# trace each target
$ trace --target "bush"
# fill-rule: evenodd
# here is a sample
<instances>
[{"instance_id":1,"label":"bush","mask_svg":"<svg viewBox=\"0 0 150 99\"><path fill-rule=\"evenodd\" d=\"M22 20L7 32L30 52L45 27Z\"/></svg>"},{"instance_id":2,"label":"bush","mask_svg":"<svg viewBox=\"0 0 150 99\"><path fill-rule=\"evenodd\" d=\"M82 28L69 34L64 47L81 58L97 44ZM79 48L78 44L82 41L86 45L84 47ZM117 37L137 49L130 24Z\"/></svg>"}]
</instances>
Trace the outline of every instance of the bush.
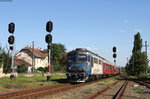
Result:
<instances>
[{"instance_id":1,"label":"bush","mask_svg":"<svg viewBox=\"0 0 150 99\"><path fill-rule=\"evenodd\" d=\"M144 81L149 79L148 75L144 74L140 74L142 75L138 75L137 77L139 80L143 80Z\"/></svg>"},{"instance_id":2,"label":"bush","mask_svg":"<svg viewBox=\"0 0 150 99\"><path fill-rule=\"evenodd\" d=\"M47 72L47 67L43 68L44 67L39 67L37 70L41 72Z\"/></svg>"},{"instance_id":3,"label":"bush","mask_svg":"<svg viewBox=\"0 0 150 99\"><path fill-rule=\"evenodd\" d=\"M51 70L52 68L52 72L65 72L65 68L61 65L55 64L57 65L52 66Z\"/></svg>"},{"instance_id":4,"label":"bush","mask_svg":"<svg viewBox=\"0 0 150 99\"><path fill-rule=\"evenodd\" d=\"M24 73L28 71L28 67L23 65L19 65L21 66L17 66L17 72L20 73Z\"/></svg>"}]
</instances>

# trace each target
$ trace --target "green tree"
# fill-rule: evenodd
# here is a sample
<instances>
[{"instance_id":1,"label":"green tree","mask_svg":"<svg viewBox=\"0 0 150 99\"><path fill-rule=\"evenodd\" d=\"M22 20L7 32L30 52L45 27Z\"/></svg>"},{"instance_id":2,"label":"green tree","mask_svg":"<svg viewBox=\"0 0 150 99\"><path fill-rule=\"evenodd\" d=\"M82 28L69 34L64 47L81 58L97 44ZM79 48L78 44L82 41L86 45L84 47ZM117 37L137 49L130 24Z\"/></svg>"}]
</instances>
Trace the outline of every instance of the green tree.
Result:
<instances>
[{"instance_id":1,"label":"green tree","mask_svg":"<svg viewBox=\"0 0 150 99\"><path fill-rule=\"evenodd\" d=\"M61 44L55 43L53 43L51 49L51 58L52 56L51 61L53 68L52 66L52 71L60 71L65 70L66 65L65 67L66 61L66 51L65 53L66 49L65 46ZM43 51L48 53L48 50L45 50Z\"/></svg>"},{"instance_id":2,"label":"green tree","mask_svg":"<svg viewBox=\"0 0 150 99\"><path fill-rule=\"evenodd\" d=\"M11 71L11 58L9 54L9 50L6 54L6 52L3 53L3 63L4 61L3 72L6 73L10 73Z\"/></svg>"},{"instance_id":3,"label":"green tree","mask_svg":"<svg viewBox=\"0 0 150 99\"><path fill-rule=\"evenodd\" d=\"M3 61L3 50L1 46L0 47L0 69L2 67Z\"/></svg>"},{"instance_id":4,"label":"green tree","mask_svg":"<svg viewBox=\"0 0 150 99\"><path fill-rule=\"evenodd\" d=\"M5 49L0 46L0 69L3 63L3 72L6 73L10 72L11 64L11 59L9 55L9 50L7 54L5 50Z\"/></svg>"},{"instance_id":5,"label":"green tree","mask_svg":"<svg viewBox=\"0 0 150 99\"><path fill-rule=\"evenodd\" d=\"M52 43L52 62L55 64L60 64L66 49L65 49L64 45L60 44L58 44L54 43L53 45Z\"/></svg>"},{"instance_id":6,"label":"green tree","mask_svg":"<svg viewBox=\"0 0 150 99\"><path fill-rule=\"evenodd\" d=\"M127 73L130 75L139 75L141 73L145 73L148 66L148 60L145 52L142 52L142 41L140 33L138 32L134 37L134 46L132 51L132 55L129 61L129 63L127 63L126 68L125 68Z\"/></svg>"}]
</instances>

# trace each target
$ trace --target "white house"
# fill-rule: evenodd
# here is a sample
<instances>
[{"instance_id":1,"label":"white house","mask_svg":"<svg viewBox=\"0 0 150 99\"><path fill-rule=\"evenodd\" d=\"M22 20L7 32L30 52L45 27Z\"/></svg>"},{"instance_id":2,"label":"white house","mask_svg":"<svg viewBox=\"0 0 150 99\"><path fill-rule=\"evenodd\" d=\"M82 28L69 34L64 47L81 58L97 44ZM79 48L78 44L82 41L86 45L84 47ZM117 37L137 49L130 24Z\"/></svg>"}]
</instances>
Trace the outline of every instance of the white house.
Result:
<instances>
[{"instance_id":1,"label":"white house","mask_svg":"<svg viewBox=\"0 0 150 99\"><path fill-rule=\"evenodd\" d=\"M35 48L30 47L26 47L22 49L15 55L16 60L15 58L15 64L16 66L24 64L26 67L27 65L29 70L29 67L31 71L31 68L35 68L36 69L40 67L43 67L44 68L48 66L48 54L43 52L42 50Z\"/></svg>"}]
</instances>

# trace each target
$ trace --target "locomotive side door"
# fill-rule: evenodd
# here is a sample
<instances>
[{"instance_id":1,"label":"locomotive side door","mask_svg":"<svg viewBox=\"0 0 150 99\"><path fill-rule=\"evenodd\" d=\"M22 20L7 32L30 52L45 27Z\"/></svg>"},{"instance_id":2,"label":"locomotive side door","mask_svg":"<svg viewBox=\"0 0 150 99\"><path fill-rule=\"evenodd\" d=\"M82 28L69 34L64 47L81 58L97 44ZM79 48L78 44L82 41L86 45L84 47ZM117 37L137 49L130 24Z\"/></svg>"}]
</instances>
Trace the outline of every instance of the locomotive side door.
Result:
<instances>
[{"instance_id":1,"label":"locomotive side door","mask_svg":"<svg viewBox=\"0 0 150 99\"><path fill-rule=\"evenodd\" d=\"M93 57L91 57L91 69L93 66Z\"/></svg>"}]
</instances>

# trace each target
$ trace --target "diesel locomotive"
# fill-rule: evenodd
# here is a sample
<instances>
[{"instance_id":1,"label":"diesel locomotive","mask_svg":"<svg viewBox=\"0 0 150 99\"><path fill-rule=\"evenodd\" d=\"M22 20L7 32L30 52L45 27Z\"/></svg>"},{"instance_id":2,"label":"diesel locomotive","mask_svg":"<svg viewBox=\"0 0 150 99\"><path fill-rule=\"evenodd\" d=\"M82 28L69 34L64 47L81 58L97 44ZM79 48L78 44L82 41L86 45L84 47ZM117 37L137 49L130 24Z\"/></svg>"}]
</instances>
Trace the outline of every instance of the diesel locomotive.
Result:
<instances>
[{"instance_id":1,"label":"diesel locomotive","mask_svg":"<svg viewBox=\"0 0 150 99\"><path fill-rule=\"evenodd\" d=\"M69 82L84 82L93 80L98 79L102 77L105 77L119 74L120 70L119 67L116 66L108 61L104 58L86 49L82 48L76 48L78 49L68 52L67 57L67 65L66 72L67 78Z\"/></svg>"}]
</instances>

